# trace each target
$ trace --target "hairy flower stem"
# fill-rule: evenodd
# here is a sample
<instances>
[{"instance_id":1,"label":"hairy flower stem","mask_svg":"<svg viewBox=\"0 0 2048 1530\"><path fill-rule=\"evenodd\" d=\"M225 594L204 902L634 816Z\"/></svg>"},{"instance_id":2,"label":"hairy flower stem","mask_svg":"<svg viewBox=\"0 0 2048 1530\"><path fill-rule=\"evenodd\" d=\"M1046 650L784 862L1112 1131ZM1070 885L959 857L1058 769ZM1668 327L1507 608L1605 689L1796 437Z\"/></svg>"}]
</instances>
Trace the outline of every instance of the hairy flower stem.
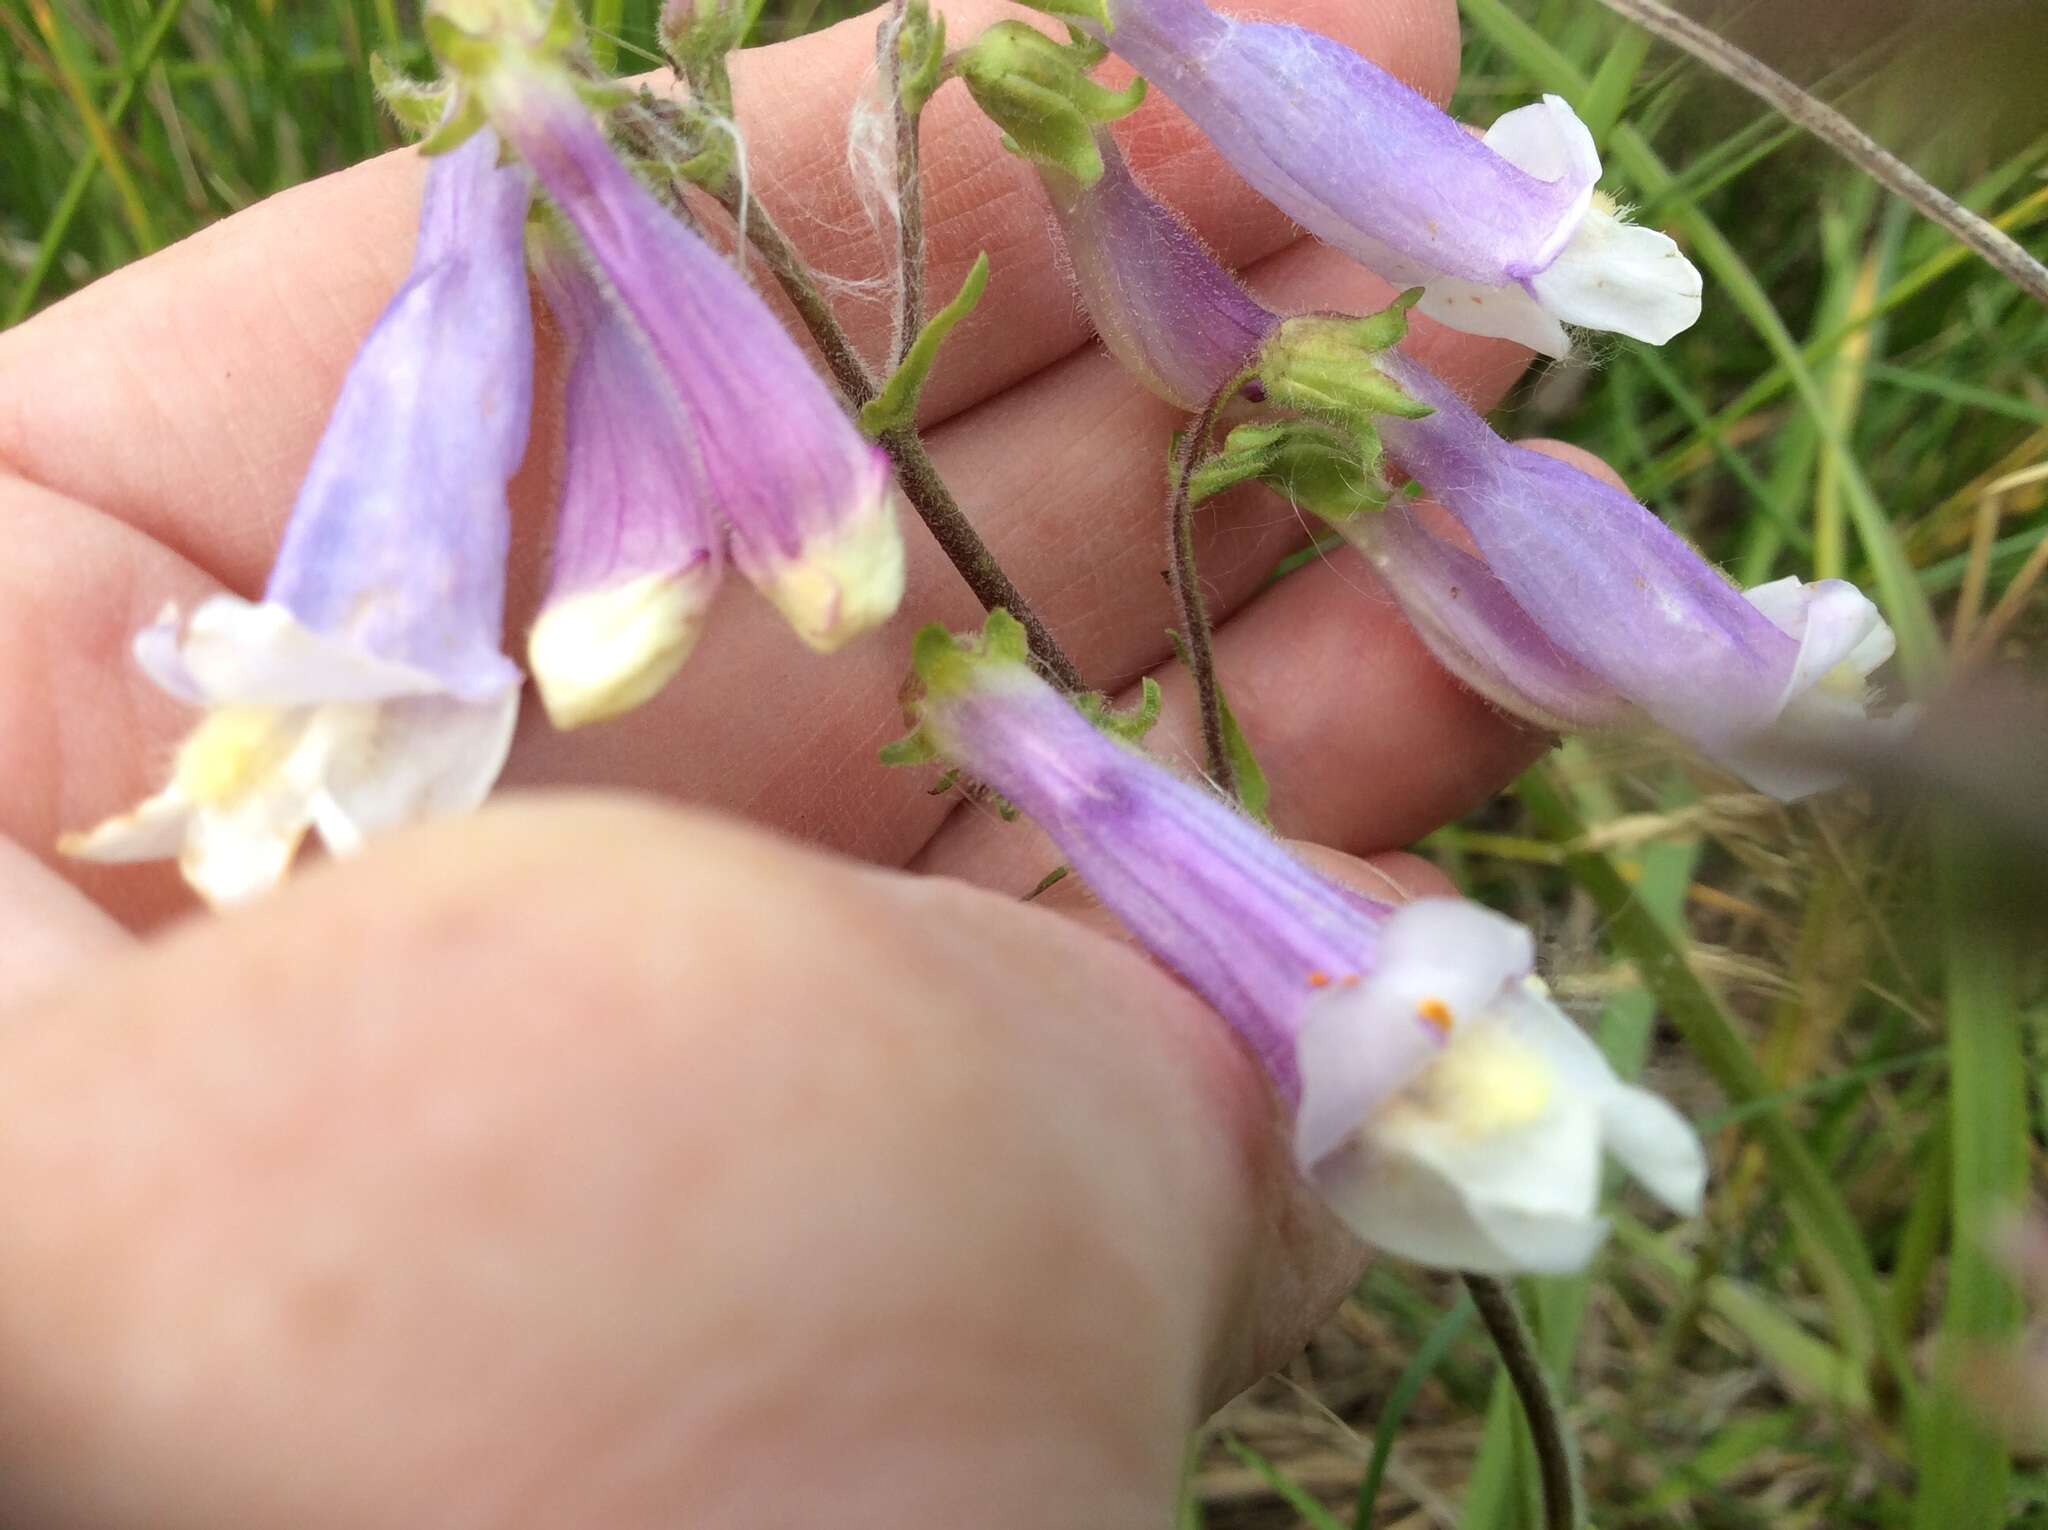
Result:
<instances>
[{"instance_id":1,"label":"hairy flower stem","mask_svg":"<svg viewBox=\"0 0 2048 1530\"><path fill-rule=\"evenodd\" d=\"M1498 1278L1469 1273L1461 1276L1498 1352L1527 1419L1535 1449L1543 1493L1545 1530L1578 1530L1583 1521L1573 1454L1562 1410L1508 1282Z\"/></svg>"},{"instance_id":2,"label":"hairy flower stem","mask_svg":"<svg viewBox=\"0 0 2048 1530\"><path fill-rule=\"evenodd\" d=\"M889 95L895 128L894 158L897 183L897 210L899 253L894 362L900 366L923 325L926 246L920 172L920 138L921 106L914 111L903 99L903 61L898 46L909 0L894 0L889 21L877 29L878 68Z\"/></svg>"},{"instance_id":3,"label":"hairy flower stem","mask_svg":"<svg viewBox=\"0 0 2048 1530\"><path fill-rule=\"evenodd\" d=\"M932 463L915 428L907 427L884 433L877 443L891 459L901 488L926 527L985 610L1006 609L1025 627L1033 654L1051 678L1065 690L1077 692L1086 688L1079 672L987 546ZM758 199L743 194L735 178L712 189L794 305L851 406L857 410L877 396L880 385L839 322L804 261Z\"/></svg>"},{"instance_id":4,"label":"hairy flower stem","mask_svg":"<svg viewBox=\"0 0 2048 1530\"><path fill-rule=\"evenodd\" d=\"M1225 730L1223 697L1215 669L1212 625L1201 593L1194 544L1191 480L1206 453L1218 416L1241 382L1235 378L1211 398L1184 434L1175 455L1167 509L1171 588L1179 611L1187 664L1196 687L1207 774L1214 785L1232 799L1238 799L1239 785Z\"/></svg>"},{"instance_id":5,"label":"hairy flower stem","mask_svg":"<svg viewBox=\"0 0 2048 1530\"><path fill-rule=\"evenodd\" d=\"M1687 54L1777 109L1787 120L1813 134L1945 230L2035 299L2048 305L2048 268L1999 228L1949 197L1844 117L1741 48L1657 0L1601 0L1609 8Z\"/></svg>"}]
</instances>

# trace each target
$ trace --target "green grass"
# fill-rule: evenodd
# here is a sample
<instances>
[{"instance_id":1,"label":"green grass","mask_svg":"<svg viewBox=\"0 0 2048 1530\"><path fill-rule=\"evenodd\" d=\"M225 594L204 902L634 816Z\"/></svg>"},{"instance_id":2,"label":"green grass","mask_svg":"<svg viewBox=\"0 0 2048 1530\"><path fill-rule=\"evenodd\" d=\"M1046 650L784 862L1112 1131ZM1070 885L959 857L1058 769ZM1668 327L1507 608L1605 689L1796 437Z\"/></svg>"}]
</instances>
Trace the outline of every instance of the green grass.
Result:
<instances>
[{"instance_id":1,"label":"green grass","mask_svg":"<svg viewBox=\"0 0 2048 1530\"><path fill-rule=\"evenodd\" d=\"M1562 995L1585 1014L1618 1064L1666 1089L1708 1129L1717 1172L1708 1216L1689 1227L1635 1221L1622 1200L1615 1242L1586 1280L1527 1282L1524 1298L1581 1437L1588 1494L1602 1526L1871 1526L1952 1530L2048 1520L2048 1473L2009 1450L1961 1389L1977 1346L2009 1343L2022 1314L1983 1238L2035 1168L2047 1015L2038 955L2000 943L1959 896L1982 873L1957 835L1879 814L1852 792L1780 810L1641 740L1562 750L1507 797L1426 845L1466 889L1538 928ZM1500 416L1510 434L1557 434L1604 456L1660 511L1745 582L1824 572L1856 580L1881 600L1902 641L1901 675L1920 685L1945 671L1956 624L1979 627L2048 533L2048 479L2021 476L2048 461L2048 315L1821 149L1585 0L1467 0L1466 115L1481 122L1548 89L1573 99L1602 142L1615 195L1679 237L1710 280L1704 321L1663 351L1616 345L1596 365L1533 374ZM412 4L385 0L0 0L0 313L10 320L261 196L394 143L363 82L372 50L417 67ZM1381 1265L1288 1377L1235 1404L1192 1451L1181 1526L1442 1525L1501 1530L1530 1527L1532 1463L1481 1332L1446 1281ZM1928 169L2036 251L2048 248L2048 122L2012 110L1927 158ZM651 46L654 0L607 0L601 16L618 67L633 68ZM845 0L789 0L763 22L775 37L845 13ZM2024 655L2041 633L2041 604L2022 591L1995 646ZM1828 78L1883 83L1894 40L1876 37ZM1943 80L1963 120L1988 120L1969 98L1980 79L1967 69Z\"/></svg>"}]
</instances>

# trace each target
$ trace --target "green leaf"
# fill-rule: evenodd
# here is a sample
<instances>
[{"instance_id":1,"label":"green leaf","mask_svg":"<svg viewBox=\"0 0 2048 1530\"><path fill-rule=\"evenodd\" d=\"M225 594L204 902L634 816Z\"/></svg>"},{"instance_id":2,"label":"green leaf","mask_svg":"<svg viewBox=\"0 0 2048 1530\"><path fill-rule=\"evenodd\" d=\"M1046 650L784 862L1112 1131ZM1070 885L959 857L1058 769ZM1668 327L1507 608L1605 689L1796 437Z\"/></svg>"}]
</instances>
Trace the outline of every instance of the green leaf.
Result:
<instances>
[{"instance_id":1,"label":"green leaf","mask_svg":"<svg viewBox=\"0 0 2048 1530\"><path fill-rule=\"evenodd\" d=\"M1374 1435L1371 1456L1357 1495L1352 1530L1371 1530L1376 1505L1399 1430L1424 1385L1433 1376L1476 1314L1469 1295L1461 1289L1458 1301L1425 1336L1382 1403Z\"/></svg>"},{"instance_id":2,"label":"green leaf","mask_svg":"<svg viewBox=\"0 0 2048 1530\"><path fill-rule=\"evenodd\" d=\"M413 79L381 54L373 54L370 60L371 79L376 94L404 129L416 138L425 138L433 134L448 116L454 87L442 82L422 82Z\"/></svg>"},{"instance_id":3,"label":"green leaf","mask_svg":"<svg viewBox=\"0 0 2048 1530\"><path fill-rule=\"evenodd\" d=\"M991 268L986 251L979 254L953 300L928 321L911 344L899 368L886 380L877 396L861 408L859 426L872 440L914 423L919 398L947 335L975 308L986 290Z\"/></svg>"}]
</instances>

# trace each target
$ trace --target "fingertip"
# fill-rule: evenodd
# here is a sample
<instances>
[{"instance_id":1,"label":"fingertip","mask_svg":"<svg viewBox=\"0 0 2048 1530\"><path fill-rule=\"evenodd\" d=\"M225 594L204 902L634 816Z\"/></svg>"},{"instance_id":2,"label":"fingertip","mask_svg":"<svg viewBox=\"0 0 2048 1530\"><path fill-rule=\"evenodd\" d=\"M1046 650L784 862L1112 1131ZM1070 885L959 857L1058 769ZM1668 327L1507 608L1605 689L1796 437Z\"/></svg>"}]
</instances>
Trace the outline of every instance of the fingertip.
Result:
<instances>
[{"instance_id":1,"label":"fingertip","mask_svg":"<svg viewBox=\"0 0 2048 1530\"><path fill-rule=\"evenodd\" d=\"M1531 438L1517 443L1531 450L1564 462L1599 480L1625 492L1631 492L1622 476L1599 456L1574 444L1550 438Z\"/></svg>"}]
</instances>

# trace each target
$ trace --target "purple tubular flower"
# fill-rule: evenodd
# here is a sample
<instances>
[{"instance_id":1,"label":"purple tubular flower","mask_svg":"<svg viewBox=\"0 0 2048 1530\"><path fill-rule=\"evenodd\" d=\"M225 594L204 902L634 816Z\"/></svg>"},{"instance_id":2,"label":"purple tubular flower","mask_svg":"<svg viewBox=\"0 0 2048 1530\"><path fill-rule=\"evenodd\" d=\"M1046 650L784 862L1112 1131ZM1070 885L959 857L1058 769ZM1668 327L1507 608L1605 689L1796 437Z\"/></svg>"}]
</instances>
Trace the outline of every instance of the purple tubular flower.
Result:
<instances>
[{"instance_id":1,"label":"purple tubular flower","mask_svg":"<svg viewBox=\"0 0 2048 1530\"><path fill-rule=\"evenodd\" d=\"M566 235L542 225L529 236L535 274L570 352L564 416L565 461L549 589L528 641L530 666L543 701L557 727L573 727L630 710L657 692L689 656L720 580L724 560L710 490L686 422L638 332L592 279Z\"/></svg>"},{"instance_id":2,"label":"purple tubular flower","mask_svg":"<svg viewBox=\"0 0 2048 1530\"><path fill-rule=\"evenodd\" d=\"M1236 809L1105 734L1031 669L1019 629L998 611L978 645L929 628L917 641L919 743L998 792L1040 823L1078 874L1148 950L1211 1004L1251 1048L1294 1113L1298 1165L1361 1237L1421 1261L1479 1270L1568 1270L1584 1265L1605 1231L1597 1210L1603 1146L1676 1210L1697 1210L1704 1162L1690 1127L1659 1099L1623 1084L1532 977L1533 943L1523 928L1460 899L1430 898L1398 908L1357 894L1317 874Z\"/></svg>"},{"instance_id":3,"label":"purple tubular flower","mask_svg":"<svg viewBox=\"0 0 2048 1530\"><path fill-rule=\"evenodd\" d=\"M1743 594L1633 497L1567 464L1504 441L1446 384L1406 357L1382 352L1377 364L1392 381L1435 411L1420 419L1381 418L1377 423L1389 451L1448 510L1478 551L1477 561L1437 539L1403 507L1346 527L1409 611L1438 613L1417 623L1452 667L1505 707L1554 726L1599 725L1633 706L1772 795L1790 800L1839 783L1832 771L1799 763L1803 750L1783 746L1864 723L1864 680L1893 652L1892 636L1873 603L1847 582L1783 580ZM1462 600L1457 622L1442 614Z\"/></svg>"},{"instance_id":4,"label":"purple tubular flower","mask_svg":"<svg viewBox=\"0 0 2048 1530\"><path fill-rule=\"evenodd\" d=\"M1377 413L1370 421L1391 454L1450 512L1474 550L1439 535L1406 503L1340 520L1339 529L1365 553L1443 665L1501 708L1558 732L1616 727L1647 714L1765 791L1791 800L1840 782L1809 745L1864 725L1864 679L1891 654L1892 636L1868 598L1842 581L1780 581L1743 594L1632 497L1564 463L1506 442L1448 386L1414 361L1391 351L1358 352L1354 372L1369 377L1372 369L1433 411L1418 420ZM1108 144L1105 175L1092 187L1055 187L1083 299L1113 352L1147 385L1182 407L1195 407L1257 360L1260 334L1269 349L1290 344L1290 327L1256 303L1182 225L1130 178ZM1289 323L1322 327L1319 344L1342 325L1312 318ZM1120 337L1142 329L1143 345Z\"/></svg>"},{"instance_id":5,"label":"purple tubular flower","mask_svg":"<svg viewBox=\"0 0 2048 1530\"><path fill-rule=\"evenodd\" d=\"M784 614L807 644L828 652L892 615L903 591L903 556L887 459L867 442L762 299L728 263L666 210L617 159L569 76L541 60L514 55L502 60L476 83L489 118L531 168L574 229L612 296L646 340L650 353L691 423L714 501L730 531L733 562Z\"/></svg>"},{"instance_id":6,"label":"purple tubular flower","mask_svg":"<svg viewBox=\"0 0 2048 1530\"><path fill-rule=\"evenodd\" d=\"M1624 333L1660 345L1698 319L1700 276L1664 235L1624 223L1595 190L1602 169L1591 135L1558 96L1504 115L1478 140L1428 99L1347 47L1295 25L1226 18L1198 0L1107 0L1110 23L1099 37L1177 103L1248 182L1304 227L1398 284L1426 288L1420 310L1456 329L1517 340L1551 356L1568 351L1564 323Z\"/></svg>"},{"instance_id":7,"label":"purple tubular flower","mask_svg":"<svg viewBox=\"0 0 2048 1530\"><path fill-rule=\"evenodd\" d=\"M1191 412L1200 410L1219 387L1249 364L1279 321L1219 266L1184 222L1136 182L1112 134L1099 127L1093 136L1104 167L1100 179L1087 187L1057 169L1041 169L1083 300L1105 348L1152 391Z\"/></svg>"},{"instance_id":8,"label":"purple tubular flower","mask_svg":"<svg viewBox=\"0 0 2048 1530\"><path fill-rule=\"evenodd\" d=\"M531 187L523 170L499 168L497 142L488 133L430 162L414 266L352 363L299 495L262 602L221 595L203 602L182 627L174 609L136 637L137 660L164 689L208 711L178 752L169 785L132 811L61 843L66 854L118 862L178 855L187 880L214 903L243 901L278 880L310 827L338 854L355 850L366 836L420 817L467 811L483 799L503 763L515 718L520 672L500 651L509 517L505 487L524 454L530 413L532 340L522 238Z\"/></svg>"}]
</instances>

